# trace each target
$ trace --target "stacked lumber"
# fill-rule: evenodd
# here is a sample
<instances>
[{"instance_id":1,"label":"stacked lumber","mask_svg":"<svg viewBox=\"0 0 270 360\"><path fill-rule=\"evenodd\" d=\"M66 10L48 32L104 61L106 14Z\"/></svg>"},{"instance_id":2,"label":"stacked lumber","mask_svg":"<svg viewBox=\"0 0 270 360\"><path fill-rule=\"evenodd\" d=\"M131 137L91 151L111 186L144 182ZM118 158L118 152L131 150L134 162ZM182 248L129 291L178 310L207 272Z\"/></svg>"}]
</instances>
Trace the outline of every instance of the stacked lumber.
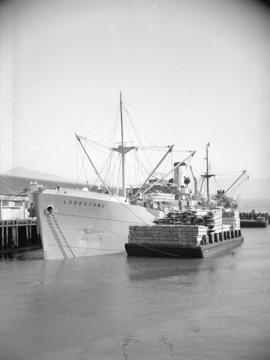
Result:
<instances>
[{"instance_id":1,"label":"stacked lumber","mask_svg":"<svg viewBox=\"0 0 270 360\"><path fill-rule=\"evenodd\" d=\"M129 233L128 242L139 245L152 246L158 245L161 246L176 246L191 247L195 247L199 245L201 241L203 236L207 235L207 226L189 225L154 225L152 226L129 226Z\"/></svg>"},{"instance_id":2,"label":"stacked lumber","mask_svg":"<svg viewBox=\"0 0 270 360\"><path fill-rule=\"evenodd\" d=\"M223 210L222 216L223 222L224 225L228 225L230 226L230 230L240 230L240 221L239 212L234 210Z\"/></svg>"},{"instance_id":3,"label":"stacked lumber","mask_svg":"<svg viewBox=\"0 0 270 360\"><path fill-rule=\"evenodd\" d=\"M218 233L223 231L222 225L222 210L220 209L214 209L216 210L211 210L213 222L212 228L212 232Z\"/></svg>"},{"instance_id":4,"label":"stacked lumber","mask_svg":"<svg viewBox=\"0 0 270 360\"><path fill-rule=\"evenodd\" d=\"M231 229L231 225L227 224L223 224L222 228L223 226L223 230L224 232L232 230Z\"/></svg>"},{"instance_id":5,"label":"stacked lumber","mask_svg":"<svg viewBox=\"0 0 270 360\"><path fill-rule=\"evenodd\" d=\"M178 225L191 225L206 226L208 229L208 233L215 232L223 232L222 225L222 211L219 207L219 209L208 210L202 209L198 209L195 211L181 211L183 212L177 211L170 212L162 219L158 219L153 222L160 225L167 225L171 224Z\"/></svg>"},{"instance_id":6,"label":"stacked lumber","mask_svg":"<svg viewBox=\"0 0 270 360\"><path fill-rule=\"evenodd\" d=\"M181 225L204 225L204 221L203 219L198 217L196 211L192 211L189 210L185 211L170 211L164 218L160 219L156 219L154 222L155 224L170 225L168 224Z\"/></svg>"},{"instance_id":7,"label":"stacked lumber","mask_svg":"<svg viewBox=\"0 0 270 360\"><path fill-rule=\"evenodd\" d=\"M203 218L204 220L204 225L208 227L208 233L210 233L214 232L214 233L223 231L222 222L222 211L221 209L203 210L199 209L201 210L197 210L197 214L198 216Z\"/></svg>"}]
</instances>

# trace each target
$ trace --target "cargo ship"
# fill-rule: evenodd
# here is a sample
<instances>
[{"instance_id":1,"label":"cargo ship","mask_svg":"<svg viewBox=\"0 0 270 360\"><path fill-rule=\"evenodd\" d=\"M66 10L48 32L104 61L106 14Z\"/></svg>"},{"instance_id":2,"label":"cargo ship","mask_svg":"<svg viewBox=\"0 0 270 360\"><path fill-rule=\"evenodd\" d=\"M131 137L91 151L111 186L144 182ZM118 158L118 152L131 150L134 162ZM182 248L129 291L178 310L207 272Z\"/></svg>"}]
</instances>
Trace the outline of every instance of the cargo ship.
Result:
<instances>
[{"instance_id":1,"label":"cargo ship","mask_svg":"<svg viewBox=\"0 0 270 360\"><path fill-rule=\"evenodd\" d=\"M82 137L75 135L78 141L102 185L100 191L91 191L87 188L79 189L71 189L60 187L50 189L38 184L32 184L29 196L34 206L41 236L43 250L45 259L59 259L108 254L125 251L125 246L128 236L130 225L152 225L155 218L162 218L166 212L179 207L179 202L176 198L177 186L174 181L169 182L165 180L169 173L160 178L152 178L160 165L172 150L174 145L169 146L165 154L140 186L126 189L125 182L125 157L128 152L137 148L130 146L125 146L123 129L122 98L120 93L121 144L111 150L118 152L121 158L122 172L122 195L113 193L100 174L85 148L82 141ZM187 157L180 162L175 163L172 169L177 176L176 182L183 181L184 176L181 172L187 161L194 156L195 151L190 151Z\"/></svg>"},{"instance_id":2,"label":"cargo ship","mask_svg":"<svg viewBox=\"0 0 270 360\"><path fill-rule=\"evenodd\" d=\"M117 147L110 148L110 150L119 154L121 161L122 189L121 194L113 192L99 172L92 159L89 155L82 141L86 139L76 134L77 140L100 182L101 186L98 191L91 191L88 187L71 189L58 186L51 189L38 184L32 184L29 196L35 210L45 259L59 259L108 254L125 251L125 245L128 238L130 226L152 226L155 220L164 218L168 212L189 209L195 209L199 201L197 194L192 194L188 186L190 180L187 175L187 165L194 155L195 151L188 151L188 155L180 161L174 163L172 168L167 173L160 177L154 176L161 165L173 149L173 145L167 146L166 152L140 185L126 188L125 169L125 158L127 153L137 148L133 146L126 146L124 139L122 107L122 97L120 93L120 108L121 142ZM209 203L209 179L212 175L207 170L203 177L207 182L207 192L208 196L207 203ZM173 172L173 178L167 180L171 172ZM209 235L209 241L206 245L211 244L211 238Z\"/></svg>"}]
</instances>

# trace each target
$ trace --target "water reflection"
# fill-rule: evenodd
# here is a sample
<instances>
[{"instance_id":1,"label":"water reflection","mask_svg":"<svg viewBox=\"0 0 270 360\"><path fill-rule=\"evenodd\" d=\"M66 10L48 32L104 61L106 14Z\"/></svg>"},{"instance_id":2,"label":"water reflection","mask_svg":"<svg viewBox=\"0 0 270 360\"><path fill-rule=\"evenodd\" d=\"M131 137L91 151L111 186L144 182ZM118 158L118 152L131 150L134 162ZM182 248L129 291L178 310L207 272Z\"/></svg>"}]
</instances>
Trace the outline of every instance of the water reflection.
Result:
<instances>
[{"instance_id":1,"label":"water reflection","mask_svg":"<svg viewBox=\"0 0 270 360\"><path fill-rule=\"evenodd\" d=\"M238 257L239 251L239 247L243 245L241 244L237 248L227 249L218 254L202 259L183 259L167 258L127 257L126 259L127 273L130 280L141 281L152 279L157 279L169 277L186 276L192 276L192 279L196 273L205 271L212 272L218 271L221 263L226 263L228 258Z\"/></svg>"},{"instance_id":2,"label":"water reflection","mask_svg":"<svg viewBox=\"0 0 270 360\"><path fill-rule=\"evenodd\" d=\"M0 254L0 261L13 261L13 260L17 261L21 261L40 260L44 260L43 250L41 249L35 249L37 250L21 251L13 251L7 252Z\"/></svg>"},{"instance_id":3,"label":"water reflection","mask_svg":"<svg viewBox=\"0 0 270 360\"><path fill-rule=\"evenodd\" d=\"M130 280L141 281L152 279L157 279L169 277L176 277L182 275L190 275L196 273L202 269L203 265L203 259L181 259L151 258L127 257L126 261L127 269L128 276Z\"/></svg>"}]
</instances>

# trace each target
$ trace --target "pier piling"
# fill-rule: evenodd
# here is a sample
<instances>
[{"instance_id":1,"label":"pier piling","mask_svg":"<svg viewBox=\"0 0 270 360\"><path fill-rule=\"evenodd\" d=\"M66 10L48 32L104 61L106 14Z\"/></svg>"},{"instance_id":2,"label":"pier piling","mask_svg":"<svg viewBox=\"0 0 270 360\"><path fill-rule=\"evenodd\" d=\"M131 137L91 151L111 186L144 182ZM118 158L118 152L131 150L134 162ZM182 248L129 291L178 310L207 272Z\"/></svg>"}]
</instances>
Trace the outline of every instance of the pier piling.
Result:
<instances>
[{"instance_id":1,"label":"pier piling","mask_svg":"<svg viewBox=\"0 0 270 360\"><path fill-rule=\"evenodd\" d=\"M30 250L41 249L41 240L37 225L36 219L27 219L25 220L4 220L0 221L0 258L7 258L12 257L13 253L26 251Z\"/></svg>"}]
</instances>

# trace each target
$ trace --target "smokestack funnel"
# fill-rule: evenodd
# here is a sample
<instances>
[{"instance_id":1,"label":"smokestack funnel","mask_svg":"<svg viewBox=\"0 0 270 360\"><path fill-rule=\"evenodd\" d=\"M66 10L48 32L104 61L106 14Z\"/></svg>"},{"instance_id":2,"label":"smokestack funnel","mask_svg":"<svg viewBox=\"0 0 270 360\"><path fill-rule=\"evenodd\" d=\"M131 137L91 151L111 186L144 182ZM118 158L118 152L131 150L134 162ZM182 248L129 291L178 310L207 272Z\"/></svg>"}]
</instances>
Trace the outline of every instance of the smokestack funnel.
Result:
<instances>
[{"instance_id":1,"label":"smokestack funnel","mask_svg":"<svg viewBox=\"0 0 270 360\"><path fill-rule=\"evenodd\" d=\"M180 162L175 162L174 165L174 182L177 186L177 189L181 188L180 187L179 176L179 167L176 168L176 167L179 163Z\"/></svg>"}]
</instances>

